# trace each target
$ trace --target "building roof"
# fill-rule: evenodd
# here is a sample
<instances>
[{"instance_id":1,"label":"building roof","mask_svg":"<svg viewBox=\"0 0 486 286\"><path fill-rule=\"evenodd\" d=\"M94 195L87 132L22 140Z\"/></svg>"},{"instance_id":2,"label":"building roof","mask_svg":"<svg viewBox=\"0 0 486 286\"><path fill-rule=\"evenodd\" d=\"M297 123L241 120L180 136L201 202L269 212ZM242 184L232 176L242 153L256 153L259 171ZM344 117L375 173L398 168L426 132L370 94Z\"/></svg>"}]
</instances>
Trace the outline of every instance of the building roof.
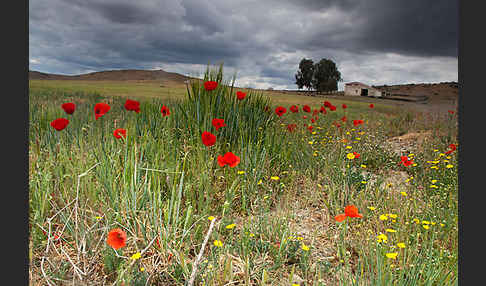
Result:
<instances>
[{"instance_id":1,"label":"building roof","mask_svg":"<svg viewBox=\"0 0 486 286\"><path fill-rule=\"evenodd\" d=\"M365 84L360 82L348 82L350 83L345 83L345 85L358 85L369 86Z\"/></svg>"}]
</instances>

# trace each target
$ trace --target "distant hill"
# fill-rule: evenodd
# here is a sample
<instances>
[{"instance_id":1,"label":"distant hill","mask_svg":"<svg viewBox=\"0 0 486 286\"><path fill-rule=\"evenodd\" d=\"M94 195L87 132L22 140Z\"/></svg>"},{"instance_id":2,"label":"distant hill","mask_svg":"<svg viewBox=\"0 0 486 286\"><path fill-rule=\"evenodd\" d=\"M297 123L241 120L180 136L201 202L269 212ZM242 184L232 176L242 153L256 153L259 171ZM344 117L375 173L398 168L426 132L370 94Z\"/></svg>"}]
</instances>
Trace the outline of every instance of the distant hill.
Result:
<instances>
[{"instance_id":1,"label":"distant hill","mask_svg":"<svg viewBox=\"0 0 486 286\"><path fill-rule=\"evenodd\" d=\"M90 80L95 81L99 80L118 81L133 81L154 80L167 81L179 83L184 83L184 81L195 78L185 76L177 73L167 72L163 70L145 70L127 69L125 70L112 70L76 75L66 75L52 74L29 70L29 80L33 79L48 80Z\"/></svg>"},{"instance_id":2,"label":"distant hill","mask_svg":"<svg viewBox=\"0 0 486 286\"><path fill-rule=\"evenodd\" d=\"M419 95L428 96L430 103L449 102L457 102L459 95L459 87L457 82L443 82L439 83L425 83L411 84L391 85L373 86L383 91L388 91L394 94L400 94L416 96Z\"/></svg>"}]
</instances>

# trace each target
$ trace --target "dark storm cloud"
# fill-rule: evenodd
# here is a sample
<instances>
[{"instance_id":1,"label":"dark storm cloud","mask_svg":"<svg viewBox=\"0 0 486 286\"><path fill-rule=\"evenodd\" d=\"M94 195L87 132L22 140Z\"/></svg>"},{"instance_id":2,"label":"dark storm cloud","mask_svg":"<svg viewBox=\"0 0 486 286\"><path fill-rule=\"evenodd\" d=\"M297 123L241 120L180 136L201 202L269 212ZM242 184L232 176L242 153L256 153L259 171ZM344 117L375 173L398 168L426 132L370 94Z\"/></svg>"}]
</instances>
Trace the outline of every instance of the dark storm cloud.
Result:
<instances>
[{"instance_id":1,"label":"dark storm cloud","mask_svg":"<svg viewBox=\"0 0 486 286\"><path fill-rule=\"evenodd\" d=\"M168 0L164 1L94 0L31 0L29 4L29 48L30 68L46 72L72 74L98 70L134 68L147 69L163 67L169 71L187 74L202 66L224 62L225 67L231 71L237 71L242 82L256 81L260 86L285 86L295 88L294 77L299 61L304 57L317 61L324 57L334 60L340 69L349 72L342 77L351 79L374 80L369 75L385 77L380 70L394 71L395 78L407 75L428 63L429 67L439 61L447 62L447 76L458 72L452 61L443 61L440 57L457 59L457 1L435 1L335 0L321 1L303 0L299 1L281 0L258 1L252 0L233 2L222 0ZM356 66L372 66L374 73L360 72ZM385 56L390 53L413 58L393 57ZM408 60L416 65L405 65Z\"/></svg>"},{"instance_id":2,"label":"dark storm cloud","mask_svg":"<svg viewBox=\"0 0 486 286\"><path fill-rule=\"evenodd\" d=\"M299 2L299 7L309 8L305 11L326 11L330 9L336 9L344 14L343 23L336 23L331 36L326 32L316 32L309 42L309 46L317 48L323 46L335 48L342 48L354 52L364 51L383 52L393 52L410 55L423 56L444 56L457 57L458 35L458 1L454 0L440 1L411 0L405 1L373 0L363 1L332 1L304 0ZM346 30L346 21L351 24Z\"/></svg>"}]
</instances>

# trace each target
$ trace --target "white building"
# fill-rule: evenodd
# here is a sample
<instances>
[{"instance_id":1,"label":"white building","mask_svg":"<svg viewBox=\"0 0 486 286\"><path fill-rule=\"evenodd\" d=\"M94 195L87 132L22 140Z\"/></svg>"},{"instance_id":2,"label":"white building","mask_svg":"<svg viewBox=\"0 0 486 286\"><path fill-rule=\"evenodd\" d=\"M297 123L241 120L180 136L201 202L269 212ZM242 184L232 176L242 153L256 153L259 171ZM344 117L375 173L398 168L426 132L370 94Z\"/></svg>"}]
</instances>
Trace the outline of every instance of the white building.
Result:
<instances>
[{"instance_id":1,"label":"white building","mask_svg":"<svg viewBox=\"0 0 486 286\"><path fill-rule=\"evenodd\" d=\"M345 84L344 93L345 95L356 96L365 96L376 97L380 97L382 96L382 92L380 90L359 82L350 82Z\"/></svg>"}]
</instances>

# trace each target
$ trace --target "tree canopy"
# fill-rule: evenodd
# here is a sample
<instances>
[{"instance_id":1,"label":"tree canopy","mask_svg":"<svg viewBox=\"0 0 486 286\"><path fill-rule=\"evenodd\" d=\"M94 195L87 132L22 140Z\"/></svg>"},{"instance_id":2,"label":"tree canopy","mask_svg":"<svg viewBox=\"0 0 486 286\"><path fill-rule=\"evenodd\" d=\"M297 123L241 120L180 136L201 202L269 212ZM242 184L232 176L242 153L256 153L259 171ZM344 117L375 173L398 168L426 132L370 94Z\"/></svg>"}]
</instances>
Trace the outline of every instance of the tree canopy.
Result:
<instances>
[{"instance_id":1,"label":"tree canopy","mask_svg":"<svg viewBox=\"0 0 486 286\"><path fill-rule=\"evenodd\" d=\"M306 87L309 91L312 87L312 81L314 73L314 65L313 60L309 59L303 58L300 63L299 65L299 69L295 75L296 80L296 84L297 84L299 89Z\"/></svg>"},{"instance_id":2,"label":"tree canopy","mask_svg":"<svg viewBox=\"0 0 486 286\"><path fill-rule=\"evenodd\" d=\"M338 89L337 82L342 80L341 74L338 70L336 64L332 60L323 58L318 62L314 64L312 60L310 59L303 58L299 65L299 69L295 75L297 85L299 89L306 87L308 90L313 89L319 92L334 91Z\"/></svg>"}]
</instances>

